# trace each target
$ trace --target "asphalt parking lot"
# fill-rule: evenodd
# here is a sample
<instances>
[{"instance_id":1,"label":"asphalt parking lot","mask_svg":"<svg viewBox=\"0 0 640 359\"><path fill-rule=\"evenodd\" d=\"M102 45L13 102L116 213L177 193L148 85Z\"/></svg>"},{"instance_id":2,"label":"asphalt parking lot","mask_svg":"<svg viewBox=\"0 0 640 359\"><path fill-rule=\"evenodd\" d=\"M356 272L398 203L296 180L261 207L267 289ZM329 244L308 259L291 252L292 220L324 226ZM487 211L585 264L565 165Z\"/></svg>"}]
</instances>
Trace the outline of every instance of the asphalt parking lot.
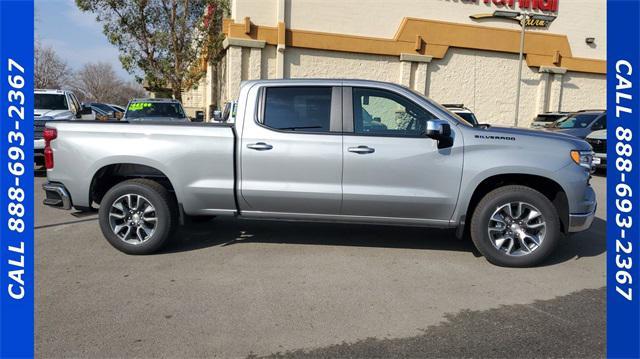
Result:
<instances>
[{"instance_id":1,"label":"asphalt parking lot","mask_svg":"<svg viewBox=\"0 0 640 359\"><path fill-rule=\"evenodd\" d=\"M182 229L177 234L178 240L167 251L151 256L128 256L113 249L101 235L95 215L74 216L71 212L36 206L36 356L41 357L243 357L252 356L331 357L603 357L605 353L605 176L595 176L592 181L599 199L598 217L589 231L566 238L551 259L539 268L511 269L496 267L474 254L471 243L453 239L448 232L415 228L278 222L219 219ZM36 203L41 203L43 177L35 181Z\"/></svg>"}]
</instances>

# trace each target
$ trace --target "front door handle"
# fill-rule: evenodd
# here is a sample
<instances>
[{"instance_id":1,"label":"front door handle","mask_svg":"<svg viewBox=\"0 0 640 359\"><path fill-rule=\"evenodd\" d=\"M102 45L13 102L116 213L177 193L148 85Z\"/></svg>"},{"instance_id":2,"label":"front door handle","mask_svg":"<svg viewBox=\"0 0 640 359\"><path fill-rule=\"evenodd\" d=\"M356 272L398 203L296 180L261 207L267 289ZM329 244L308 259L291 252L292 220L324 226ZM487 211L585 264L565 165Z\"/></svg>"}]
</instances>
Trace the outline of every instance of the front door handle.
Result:
<instances>
[{"instance_id":1,"label":"front door handle","mask_svg":"<svg viewBox=\"0 0 640 359\"><path fill-rule=\"evenodd\" d=\"M267 144L263 142L257 142L259 143L249 144L248 143L247 148L255 150L262 151L270 150L274 147L271 145Z\"/></svg>"},{"instance_id":2,"label":"front door handle","mask_svg":"<svg viewBox=\"0 0 640 359\"><path fill-rule=\"evenodd\" d=\"M348 150L350 152L360 154L365 154L374 153L375 151L375 149L367 146L361 145L362 146L354 147L349 147Z\"/></svg>"}]
</instances>

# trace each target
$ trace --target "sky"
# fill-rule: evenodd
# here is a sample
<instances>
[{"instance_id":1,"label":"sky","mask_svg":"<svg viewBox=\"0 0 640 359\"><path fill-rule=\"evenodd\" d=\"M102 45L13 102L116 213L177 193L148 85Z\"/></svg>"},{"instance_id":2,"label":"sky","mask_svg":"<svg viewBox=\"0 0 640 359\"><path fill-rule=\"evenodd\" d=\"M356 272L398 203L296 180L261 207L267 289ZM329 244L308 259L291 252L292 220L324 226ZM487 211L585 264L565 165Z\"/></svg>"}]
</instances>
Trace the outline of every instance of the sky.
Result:
<instances>
[{"instance_id":1,"label":"sky","mask_svg":"<svg viewBox=\"0 0 640 359\"><path fill-rule=\"evenodd\" d=\"M131 80L135 78L123 69L119 61L117 48L109 43L102 31L102 25L95 20L95 14L81 12L76 6L74 0L35 0L35 36L37 41L44 45L53 47L59 56L63 59L75 70L79 69L83 64L90 62L107 62L112 64L117 74L125 80Z\"/></svg>"}]
</instances>

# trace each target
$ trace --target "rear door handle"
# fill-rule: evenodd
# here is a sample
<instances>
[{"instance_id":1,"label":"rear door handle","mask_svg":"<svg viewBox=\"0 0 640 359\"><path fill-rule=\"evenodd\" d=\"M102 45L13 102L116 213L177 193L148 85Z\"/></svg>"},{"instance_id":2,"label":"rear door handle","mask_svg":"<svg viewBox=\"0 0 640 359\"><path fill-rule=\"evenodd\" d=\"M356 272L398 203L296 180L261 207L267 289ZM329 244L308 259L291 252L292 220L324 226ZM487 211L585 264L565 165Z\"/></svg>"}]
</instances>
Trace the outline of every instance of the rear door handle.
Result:
<instances>
[{"instance_id":1,"label":"rear door handle","mask_svg":"<svg viewBox=\"0 0 640 359\"><path fill-rule=\"evenodd\" d=\"M375 149L367 146L361 145L362 146L354 147L349 147L348 150L350 152L360 154L365 154L374 153L375 151Z\"/></svg>"},{"instance_id":2,"label":"rear door handle","mask_svg":"<svg viewBox=\"0 0 640 359\"><path fill-rule=\"evenodd\" d=\"M259 143L249 144L248 143L247 148L255 150L262 151L270 150L274 147L271 145L267 144L263 142L257 142Z\"/></svg>"}]
</instances>

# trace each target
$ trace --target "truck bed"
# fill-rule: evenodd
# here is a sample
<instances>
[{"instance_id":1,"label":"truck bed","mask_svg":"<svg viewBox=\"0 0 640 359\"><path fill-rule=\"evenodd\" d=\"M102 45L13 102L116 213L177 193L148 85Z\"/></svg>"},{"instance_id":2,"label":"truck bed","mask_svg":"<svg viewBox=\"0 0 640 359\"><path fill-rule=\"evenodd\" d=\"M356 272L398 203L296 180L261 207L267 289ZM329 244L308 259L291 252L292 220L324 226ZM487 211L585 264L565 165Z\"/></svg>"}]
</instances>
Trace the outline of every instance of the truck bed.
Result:
<instances>
[{"instance_id":1,"label":"truck bed","mask_svg":"<svg viewBox=\"0 0 640 359\"><path fill-rule=\"evenodd\" d=\"M52 142L51 147L54 153L54 168L47 171L49 181L63 183L69 191L74 206L90 207L89 195L92 182L98 172L108 166L132 164L146 166L161 172L168 178L181 204L183 204L185 213L195 215L234 213L236 209L234 189L235 183L235 162L234 158L235 132L233 126L224 124L192 123L143 123L76 121L48 123L47 127L57 129L57 139Z\"/></svg>"}]
</instances>

